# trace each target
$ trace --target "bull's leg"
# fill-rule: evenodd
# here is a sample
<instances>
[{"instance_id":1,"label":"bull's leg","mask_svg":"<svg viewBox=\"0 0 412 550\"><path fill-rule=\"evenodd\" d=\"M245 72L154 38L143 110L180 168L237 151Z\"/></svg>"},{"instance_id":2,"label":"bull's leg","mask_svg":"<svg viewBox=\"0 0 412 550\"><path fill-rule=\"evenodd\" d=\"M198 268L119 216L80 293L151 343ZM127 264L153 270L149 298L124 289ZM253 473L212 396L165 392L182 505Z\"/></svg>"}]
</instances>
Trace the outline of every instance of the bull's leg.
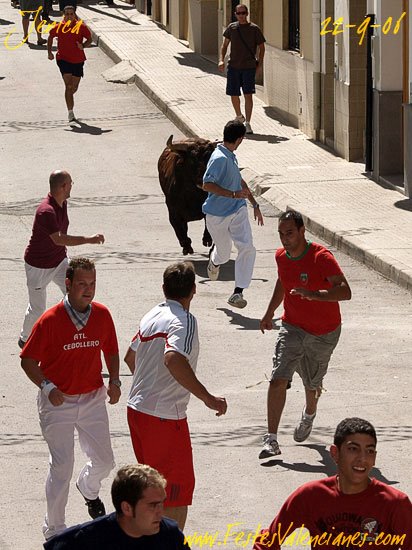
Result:
<instances>
[{"instance_id":1,"label":"bull's leg","mask_svg":"<svg viewBox=\"0 0 412 550\"><path fill-rule=\"evenodd\" d=\"M205 247L211 247L213 243L212 237L211 236L207 228L206 223L206 218L205 220L205 227L203 235L202 242Z\"/></svg>"},{"instance_id":2,"label":"bull's leg","mask_svg":"<svg viewBox=\"0 0 412 550\"><path fill-rule=\"evenodd\" d=\"M188 226L187 222L180 217L174 213L169 210L169 220L175 232L177 238L182 248L183 255L192 254L194 253L193 249L191 245L191 240L188 236Z\"/></svg>"}]
</instances>

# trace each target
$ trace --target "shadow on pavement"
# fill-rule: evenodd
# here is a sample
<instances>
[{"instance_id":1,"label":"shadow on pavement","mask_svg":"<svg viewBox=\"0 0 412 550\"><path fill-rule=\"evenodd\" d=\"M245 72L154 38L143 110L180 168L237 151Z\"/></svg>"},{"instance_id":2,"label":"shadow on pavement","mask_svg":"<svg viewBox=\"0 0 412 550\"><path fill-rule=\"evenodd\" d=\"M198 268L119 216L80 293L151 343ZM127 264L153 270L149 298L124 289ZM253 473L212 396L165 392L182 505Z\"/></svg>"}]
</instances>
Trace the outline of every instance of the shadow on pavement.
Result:
<instances>
[{"instance_id":1,"label":"shadow on pavement","mask_svg":"<svg viewBox=\"0 0 412 550\"><path fill-rule=\"evenodd\" d=\"M65 131L71 131L74 133L80 133L94 135L100 135L114 131L111 129L104 130L101 128L96 126L92 126L78 120L78 124L81 126L79 127L70 127L70 129L66 129Z\"/></svg>"},{"instance_id":2,"label":"shadow on pavement","mask_svg":"<svg viewBox=\"0 0 412 550\"><path fill-rule=\"evenodd\" d=\"M225 313L230 319L229 323L232 325L235 325L239 327L238 330L259 330L259 323L260 319L247 317L237 312L238 310L234 311L227 308L217 308L216 307L217 311L221 311ZM247 297L244 293L244 297L247 298Z\"/></svg>"},{"instance_id":3,"label":"shadow on pavement","mask_svg":"<svg viewBox=\"0 0 412 550\"><path fill-rule=\"evenodd\" d=\"M332 476L336 474L337 470L336 464L331 457L328 449L325 445L312 444L300 445L306 448L312 449L319 452L321 458L318 464L313 464L302 462L289 463L284 461L280 458L273 458L261 464L261 466L266 467L279 466L292 471L308 473L315 473L324 474L328 476ZM374 477L378 480L389 485L398 484L400 481L390 480L377 468L373 468L371 472L371 477Z\"/></svg>"},{"instance_id":4,"label":"shadow on pavement","mask_svg":"<svg viewBox=\"0 0 412 550\"><path fill-rule=\"evenodd\" d=\"M10 21L0 18L0 25L10 25L15 23L12 21Z\"/></svg>"},{"instance_id":5,"label":"shadow on pavement","mask_svg":"<svg viewBox=\"0 0 412 550\"><path fill-rule=\"evenodd\" d=\"M89 10L95 13L109 17L135 26L141 26L138 22L130 20L130 19L126 17L122 17L113 13L109 11L102 10L97 7L93 7L90 5L86 4L82 4L81 7L85 9ZM111 8L116 8L121 7L117 5L115 6L111 6ZM126 8L121 8L124 9Z\"/></svg>"},{"instance_id":6,"label":"shadow on pavement","mask_svg":"<svg viewBox=\"0 0 412 550\"><path fill-rule=\"evenodd\" d=\"M271 144L275 144L289 140L290 139L282 136L271 135L269 134L263 134L255 133L253 134L246 134L245 137L247 140L263 142L264 141Z\"/></svg>"},{"instance_id":7,"label":"shadow on pavement","mask_svg":"<svg viewBox=\"0 0 412 550\"><path fill-rule=\"evenodd\" d=\"M412 200L410 199L402 199L404 200L396 201L394 204L395 207L403 210L412 212Z\"/></svg>"},{"instance_id":8,"label":"shadow on pavement","mask_svg":"<svg viewBox=\"0 0 412 550\"><path fill-rule=\"evenodd\" d=\"M190 261L194 264L196 274L201 278L207 280L199 281L199 284L203 284L206 282L210 282L207 272L208 259L197 260L195 259L191 259L189 255L185 258ZM219 277L218 281L234 281L234 267L235 263L234 260L230 260L220 268Z\"/></svg>"},{"instance_id":9,"label":"shadow on pavement","mask_svg":"<svg viewBox=\"0 0 412 550\"><path fill-rule=\"evenodd\" d=\"M174 57L180 65L185 66L192 67L200 70L208 74L219 75L224 76L218 72L216 63L201 56L195 52L190 51L181 53L177 56L175 55ZM225 97L226 96L222 95L222 100L225 101Z\"/></svg>"}]
</instances>

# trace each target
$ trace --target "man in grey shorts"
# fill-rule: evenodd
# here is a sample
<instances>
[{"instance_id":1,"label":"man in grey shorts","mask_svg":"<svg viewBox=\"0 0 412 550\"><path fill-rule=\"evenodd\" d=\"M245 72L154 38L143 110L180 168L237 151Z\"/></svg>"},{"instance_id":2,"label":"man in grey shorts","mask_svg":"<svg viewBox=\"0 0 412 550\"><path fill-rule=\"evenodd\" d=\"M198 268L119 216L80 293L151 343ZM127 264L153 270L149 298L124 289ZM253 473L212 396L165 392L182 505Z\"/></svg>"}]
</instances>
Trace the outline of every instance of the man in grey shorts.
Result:
<instances>
[{"instance_id":1,"label":"man in grey shorts","mask_svg":"<svg viewBox=\"0 0 412 550\"><path fill-rule=\"evenodd\" d=\"M286 391L295 371L299 374L305 387L306 403L302 416L294 432L294 440L301 443L309 437L316 414L318 400L322 390L323 379L327 371L329 360L339 340L341 324L339 301L351 299L351 290L347 281L332 253L320 245L306 240L304 223L300 213L289 209L279 217L278 231L283 247L277 250L275 255L278 271L278 277L273 294L265 314L260 322L260 331L271 330L274 313L283 301L284 312L273 358L273 369L268 392L268 432L263 439L263 448L258 458L266 458L281 454L277 438L277 432L286 399Z\"/></svg>"}]
</instances>

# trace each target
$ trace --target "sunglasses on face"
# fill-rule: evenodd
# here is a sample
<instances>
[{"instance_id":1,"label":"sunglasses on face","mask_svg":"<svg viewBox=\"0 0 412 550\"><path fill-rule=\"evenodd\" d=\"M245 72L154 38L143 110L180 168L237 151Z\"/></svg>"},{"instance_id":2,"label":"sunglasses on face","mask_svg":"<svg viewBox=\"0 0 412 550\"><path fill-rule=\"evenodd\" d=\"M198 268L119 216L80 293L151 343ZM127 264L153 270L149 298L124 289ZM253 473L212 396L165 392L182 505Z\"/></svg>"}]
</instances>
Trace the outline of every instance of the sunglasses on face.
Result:
<instances>
[{"instance_id":1,"label":"sunglasses on face","mask_svg":"<svg viewBox=\"0 0 412 550\"><path fill-rule=\"evenodd\" d=\"M235 12L237 16L238 15L247 15L247 12L245 11L241 11L243 12Z\"/></svg>"}]
</instances>

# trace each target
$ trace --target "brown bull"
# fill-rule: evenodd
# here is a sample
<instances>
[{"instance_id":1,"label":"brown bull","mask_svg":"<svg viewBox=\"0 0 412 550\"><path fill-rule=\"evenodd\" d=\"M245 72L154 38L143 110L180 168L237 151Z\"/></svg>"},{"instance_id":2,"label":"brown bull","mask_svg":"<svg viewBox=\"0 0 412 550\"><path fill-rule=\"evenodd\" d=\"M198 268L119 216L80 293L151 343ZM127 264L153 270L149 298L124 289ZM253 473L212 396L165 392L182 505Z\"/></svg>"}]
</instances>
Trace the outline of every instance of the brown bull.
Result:
<instances>
[{"instance_id":1,"label":"brown bull","mask_svg":"<svg viewBox=\"0 0 412 550\"><path fill-rule=\"evenodd\" d=\"M202 205L208 194L202 189L203 177L209 159L217 144L201 138L193 138L173 143L173 136L170 136L167 142L167 146L161 155L158 162L158 168L160 185L165 196L165 200L169 214L169 219L178 239L184 255L193 254L192 242L188 235L188 222L203 219ZM202 242L204 246L212 246L212 239L205 225Z\"/></svg>"}]
</instances>

